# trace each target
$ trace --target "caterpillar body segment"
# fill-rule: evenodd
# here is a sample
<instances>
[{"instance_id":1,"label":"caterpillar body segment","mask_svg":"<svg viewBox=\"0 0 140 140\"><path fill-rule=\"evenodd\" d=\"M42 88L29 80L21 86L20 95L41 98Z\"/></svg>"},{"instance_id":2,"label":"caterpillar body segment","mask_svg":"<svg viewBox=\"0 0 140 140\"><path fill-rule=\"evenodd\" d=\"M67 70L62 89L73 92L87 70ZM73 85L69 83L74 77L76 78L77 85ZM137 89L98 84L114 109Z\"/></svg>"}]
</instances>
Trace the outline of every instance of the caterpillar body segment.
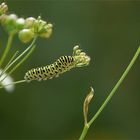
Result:
<instances>
[{"instance_id":1,"label":"caterpillar body segment","mask_svg":"<svg viewBox=\"0 0 140 140\"><path fill-rule=\"evenodd\" d=\"M28 82L33 80L37 80L39 81L44 80L51 79L55 77L58 77L59 75L64 73L65 72L70 70L71 69L75 67L80 67L87 66L89 64L90 58L90 57L86 55L87 54L81 51L83 50L79 49L79 46L75 46L73 50L73 55L71 56L62 56L58 59L52 64L42 67L40 67L34 68L25 73L24 79Z\"/></svg>"}]
</instances>

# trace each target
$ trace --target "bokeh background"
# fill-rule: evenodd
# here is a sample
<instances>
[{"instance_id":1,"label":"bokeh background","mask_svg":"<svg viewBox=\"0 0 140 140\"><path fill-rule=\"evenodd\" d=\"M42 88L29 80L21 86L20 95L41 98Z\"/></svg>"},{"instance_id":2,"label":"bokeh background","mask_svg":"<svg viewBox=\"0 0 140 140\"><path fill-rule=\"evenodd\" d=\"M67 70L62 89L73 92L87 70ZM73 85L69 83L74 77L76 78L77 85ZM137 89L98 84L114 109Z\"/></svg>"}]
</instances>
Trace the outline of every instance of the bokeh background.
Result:
<instances>
[{"instance_id":1,"label":"bokeh background","mask_svg":"<svg viewBox=\"0 0 140 140\"><path fill-rule=\"evenodd\" d=\"M12 75L16 81L23 79L24 73L29 69L33 67L49 64L56 60L60 55L70 55L74 45L79 44L84 51L91 57L91 64L87 67L74 69L62 75L58 78L42 82L34 82L17 85L14 93L10 94L3 90L0 90L0 139L60 139L65 140L69 139L74 140L78 139L83 127L83 115L82 109L84 98L90 89L90 85L94 87L95 92L94 101L90 104L89 115L89 119L93 116L107 96L125 69L140 44L140 1L116 1L118 0L113 1L69 0L59 0L6 0L6 1L12 14L14 12L21 17L27 17L31 16L36 17L40 15L49 22L53 23L54 27L53 34L50 39L39 39L37 42L37 48L31 57ZM140 139L140 78L139 74L140 70L140 59L138 59L134 66L113 98L88 132L87 140L97 139ZM19 49L23 50L27 45L22 44L15 36L15 38L12 51ZM2 45L5 46L7 38L7 34L1 28L0 39Z\"/></svg>"}]
</instances>

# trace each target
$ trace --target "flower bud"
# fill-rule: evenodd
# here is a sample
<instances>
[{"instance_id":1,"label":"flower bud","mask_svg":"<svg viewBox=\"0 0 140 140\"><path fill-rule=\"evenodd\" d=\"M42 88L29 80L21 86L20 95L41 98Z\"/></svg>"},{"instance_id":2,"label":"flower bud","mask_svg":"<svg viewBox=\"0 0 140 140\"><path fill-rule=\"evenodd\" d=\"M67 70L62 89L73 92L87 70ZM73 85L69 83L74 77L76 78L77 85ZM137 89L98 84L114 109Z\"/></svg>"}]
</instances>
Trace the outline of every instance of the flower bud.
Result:
<instances>
[{"instance_id":1,"label":"flower bud","mask_svg":"<svg viewBox=\"0 0 140 140\"><path fill-rule=\"evenodd\" d=\"M44 32L45 28L44 30L45 25L47 25L47 22L40 19L42 17L39 17L39 19L35 20L34 25L35 34L36 32L39 36L40 33Z\"/></svg>"},{"instance_id":2,"label":"flower bud","mask_svg":"<svg viewBox=\"0 0 140 140\"><path fill-rule=\"evenodd\" d=\"M39 21L39 25L43 27L43 26L47 24L47 22L43 20L39 19L41 20L37 20Z\"/></svg>"},{"instance_id":3,"label":"flower bud","mask_svg":"<svg viewBox=\"0 0 140 140\"><path fill-rule=\"evenodd\" d=\"M17 15L13 14L11 14L7 16L6 21L5 21L7 25L10 24L8 25L15 24L17 19Z\"/></svg>"},{"instance_id":4,"label":"flower bud","mask_svg":"<svg viewBox=\"0 0 140 140\"><path fill-rule=\"evenodd\" d=\"M74 45L73 51L75 51L79 49L79 46L77 44L75 47Z\"/></svg>"},{"instance_id":5,"label":"flower bud","mask_svg":"<svg viewBox=\"0 0 140 140\"><path fill-rule=\"evenodd\" d=\"M8 11L8 7L4 2L0 4L0 15L4 14Z\"/></svg>"},{"instance_id":6,"label":"flower bud","mask_svg":"<svg viewBox=\"0 0 140 140\"><path fill-rule=\"evenodd\" d=\"M7 16L6 17L3 24L6 28L8 32L15 32L16 30L16 24L17 16L15 14L11 14Z\"/></svg>"},{"instance_id":7,"label":"flower bud","mask_svg":"<svg viewBox=\"0 0 140 140\"><path fill-rule=\"evenodd\" d=\"M81 52L80 56L81 55L82 56L86 56L86 53L85 52Z\"/></svg>"},{"instance_id":8,"label":"flower bud","mask_svg":"<svg viewBox=\"0 0 140 140\"><path fill-rule=\"evenodd\" d=\"M19 39L24 43L27 43L31 41L34 37L34 32L30 29L24 29L20 31L18 35Z\"/></svg>"},{"instance_id":9,"label":"flower bud","mask_svg":"<svg viewBox=\"0 0 140 140\"><path fill-rule=\"evenodd\" d=\"M25 19L23 18L18 18L16 21L16 28L19 30L23 29L25 24Z\"/></svg>"},{"instance_id":10,"label":"flower bud","mask_svg":"<svg viewBox=\"0 0 140 140\"><path fill-rule=\"evenodd\" d=\"M80 55L80 54L82 50L80 49L76 50L75 53L76 55Z\"/></svg>"},{"instance_id":11,"label":"flower bud","mask_svg":"<svg viewBox=\"0 0 140 140\"><path fill-rule=\"evenodd\" d=\"M8 16L4 14L0 16L0 22L3 26L4 25L6 20Z\"/></svg>"},{"instance_id":12,"label":"flower bud","mask_svg":"<svg viewBox=\"0 0 140 140\"><path fill-rule=\"evenodd\" d=\"M30 18L26 18L25 23L25 28L32 28L36 19L32 17L28 17Z\"/></svg>"},{"instance_id":13,"label":"flower bud","mask_svg":"<svg viewBox=\"0 0 140 140\"><path fill-rule=\"evenodd\" d=\"M49 38L51 36L52 32L52 26L53 28L52 24L48 23L50 24L47 24L44 28L44 32L40 33L40 37L47 38Z\"/></svg>"}]
</instances>

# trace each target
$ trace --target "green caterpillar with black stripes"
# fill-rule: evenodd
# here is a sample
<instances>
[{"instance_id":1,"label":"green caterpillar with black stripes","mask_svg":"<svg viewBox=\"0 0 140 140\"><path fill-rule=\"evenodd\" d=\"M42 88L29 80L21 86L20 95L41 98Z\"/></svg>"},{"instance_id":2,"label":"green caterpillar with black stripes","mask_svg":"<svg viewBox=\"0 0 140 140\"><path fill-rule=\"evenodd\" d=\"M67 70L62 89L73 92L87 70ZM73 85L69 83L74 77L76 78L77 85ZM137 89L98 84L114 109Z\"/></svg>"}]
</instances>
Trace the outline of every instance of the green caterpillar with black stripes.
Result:
<instances>
[{"instance_id":1,"label":"green caterpillar with black stripes","mask_svg":"<svg viewBox=\"0 0 140 140\"><path fill-rule=\"evenodd\" d=\"M27 82L29 82L33 80L41 81L44 80L51 79L55 77L57 77L61 74L68 71L73 68L77 67L81 67L86 66L88 65L90 61L90 57L86 55L86 53L81 50L78 45L73 48L73 52L72 56L62 56L58 59L52 64L46 66L34 68L26 72L24 78Z\"/></svg>"}]
</instances>

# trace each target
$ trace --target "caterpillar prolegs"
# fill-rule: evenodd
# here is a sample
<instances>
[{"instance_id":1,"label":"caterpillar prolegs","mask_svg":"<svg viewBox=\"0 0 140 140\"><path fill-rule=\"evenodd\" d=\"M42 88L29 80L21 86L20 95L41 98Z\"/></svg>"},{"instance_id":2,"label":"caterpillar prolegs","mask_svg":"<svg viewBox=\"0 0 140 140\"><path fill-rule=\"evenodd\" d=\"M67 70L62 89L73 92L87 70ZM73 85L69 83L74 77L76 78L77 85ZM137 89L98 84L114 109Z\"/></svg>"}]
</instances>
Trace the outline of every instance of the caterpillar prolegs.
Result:
<instances>
[{"instance_id":1,"label":"caterpillar prolegs","mask_svg":"<svg viewBox=\"0 0 140 140\"><path fill-rule=\"evenodd\" d=\"M68 71L73 68L77 67L81 67L86 66L88 65L90 61L90 57L86 55L87 54L80 49L79 50L79 46L75 46L73 49L73 55L71 56L62 56L58 59L52 64L42 67L40 67L34 68L30 70L25 73L24 79L29 82L29 81L36 80L40 81L43 80L51 79L55 77L57 77L61 74L67 71Z\"/></svg>"}]
</instances>

